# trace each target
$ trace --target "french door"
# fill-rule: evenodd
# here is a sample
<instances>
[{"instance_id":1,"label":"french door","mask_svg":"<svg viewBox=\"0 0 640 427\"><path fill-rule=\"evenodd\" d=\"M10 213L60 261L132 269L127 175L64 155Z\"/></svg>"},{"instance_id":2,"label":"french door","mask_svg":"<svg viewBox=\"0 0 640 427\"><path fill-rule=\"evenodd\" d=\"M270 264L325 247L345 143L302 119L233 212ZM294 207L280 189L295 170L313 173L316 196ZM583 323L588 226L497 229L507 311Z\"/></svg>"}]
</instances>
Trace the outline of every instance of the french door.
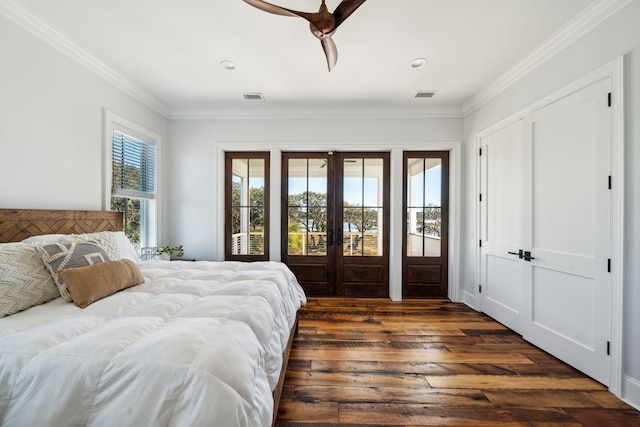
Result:
<instances>
[{"instance_id":1,"label":"french door","mask_svg":"<svg viewBox=\"0 0 640 427\"><path fill-rule=\"evenodd\" d=\"M389 277L389 153L328 153L296 152L283 154L282 169L283 196L282 201L282 259L295 274L308 296L388 297Z\"/></svg>"},{"instance_id":2,"label":"french door","mask_svg":"<svg viewBox=\"0 0 640 427\"><path fill-rule=\"evenodd\" d=\"M420 152L404 152L403 172L404 178L403 204L404 208L403 237L403 298L432 298L448 296L448 199L449 153L442 151Z\"/></svg>"}]
</instances>

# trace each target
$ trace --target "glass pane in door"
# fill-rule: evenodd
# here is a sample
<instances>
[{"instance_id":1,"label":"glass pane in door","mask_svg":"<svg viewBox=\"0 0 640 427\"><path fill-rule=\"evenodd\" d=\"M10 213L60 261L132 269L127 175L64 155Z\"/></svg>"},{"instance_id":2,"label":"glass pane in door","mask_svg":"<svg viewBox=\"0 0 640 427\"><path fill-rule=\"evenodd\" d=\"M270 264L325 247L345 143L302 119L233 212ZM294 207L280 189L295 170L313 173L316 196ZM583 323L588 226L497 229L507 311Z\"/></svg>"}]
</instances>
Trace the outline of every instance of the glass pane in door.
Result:
<instances>
[{"instance_id":1,"label":"glass pane in door","mask_svg":"<svg viewBox=\"0 0 640 427\"><path fill-rule=\"evenodd\" d=\"M343 256L383 256L382 232L383 228L383 208L382 204L383 184L383 159L375 158L344 158L343 163L344 172L343 177Z\"/></svg>"},{"instance_id":2,"label":"glass pane in door","mask_svg":"<svg viewBox=\"0 0 640 427\"><path fill-rule=\"evenodd\" d=\"M417 257L441 257L442 209L441 189L442 185L442 160L438 158L408 158L407 163L407 180L406 184L407 192L406 196L407 204L407 255Z\"/></svg>"},{"instance_id":3,"label":"glass pane in door","mask_svg":"<svg viewBox=\"0 0 640 427\"><path fill-rule=\"evenodd\" d=\"M327 198L327 159L293 158L288 160L288 245L287 254L292 255L306 255L310 256L327 255L327 223L328 219Z\"/></svg>"},{"instance_id":4,"label":"glass pane in door","mask_svg":"<svg viewBox=\"0 0 640 427\"><path fill-rule=\"evenodd\" d=\"M231 233L231 254L236 255L263 255L265 251L264 233L265 229L265 160L253 158L233 158L231 165L232 171L231 224L232 228Z\"/></svg>"}]
</instances>

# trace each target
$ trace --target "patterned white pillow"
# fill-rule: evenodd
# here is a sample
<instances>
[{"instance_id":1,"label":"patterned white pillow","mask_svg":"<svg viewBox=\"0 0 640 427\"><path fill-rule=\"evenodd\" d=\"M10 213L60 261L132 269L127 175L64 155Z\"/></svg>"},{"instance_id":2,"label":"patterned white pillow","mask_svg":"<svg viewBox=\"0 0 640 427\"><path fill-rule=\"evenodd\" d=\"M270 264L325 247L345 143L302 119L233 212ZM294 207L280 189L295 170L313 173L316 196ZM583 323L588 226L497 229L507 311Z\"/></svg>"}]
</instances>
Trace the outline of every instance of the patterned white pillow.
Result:
<instances>
[{"instance_id":1,"label":"patterned white pillow","mask_svg":"<svg viewBox=\"0 0 640 427\"><path fill-rule=\"evenodd\" d=\"M41 255L33 244L23 243L0 244L0 317L4 317L29 308L33 306L47 302L59 296L60 294L52 276L43 263Z\"/></svg>"},{"instance_id":2,"label":"patterned white pillow","mask_svg":"<svg viewBox=\"0 0 640 427\"><path fill-rule=\"evenodd\" d=\"M54 243L60 240L60 238L67 236L63 234L47 234L43 235L32 236L22 240L22 243Z\"/></svg>"},{"instance_id":3,"label":"patterned white pillow","mask_svg":"<svg viewBox=\"0 0 640 427\"><path fill-rule=\"evenodd\" d=\"M68 302L73 301L67 286L64 282L63 278L59 275L59 271L66 268L75 268L88 266L112 260L102 246L96 242L78 242L64 243L60 242L51 244L41 244L37 246L37 250L41 253L44 264L50 272L58 288L63 299Z\"/></svg>"},{"instance_id":4,"label":"patterned white pillow","mask_svg":"<svg viewBox=\"0 0 640 427\"><path fill-rule=\"evenodd\" d=\"M58 242L62 243L83 242L93 242L98 244L107 254L111 260L116 260L120 259L120 251L114 233L109 231L102 232L79 234L63 235Z\"/></svg>"}]
</instances>

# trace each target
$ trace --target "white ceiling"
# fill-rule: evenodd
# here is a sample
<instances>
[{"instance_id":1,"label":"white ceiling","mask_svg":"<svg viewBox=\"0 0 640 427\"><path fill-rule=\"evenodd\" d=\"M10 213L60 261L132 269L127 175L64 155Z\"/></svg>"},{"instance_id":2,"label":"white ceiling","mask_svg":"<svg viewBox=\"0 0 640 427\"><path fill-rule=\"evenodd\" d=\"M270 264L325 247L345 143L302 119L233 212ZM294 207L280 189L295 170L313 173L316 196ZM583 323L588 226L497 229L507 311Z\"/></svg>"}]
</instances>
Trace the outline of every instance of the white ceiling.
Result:
<instances>
[{"instance_id":1,"label":"white ceiling","mask_svg":"<svg viewBox=\"0 0 640 427\"><path fill-rule=\"evenodd\" d=\"M94 61L103 74L116 75L116 79L147 100L168 117L192 117L226 111L253 111L285 109L364 109L462 112L462 106L542 46L557 38L575 21L601 0L368 0L339 28L333 38L340 53L336 68L329 74L320 42L309 33L308 24L302 18L273 15L254 8L240 0L1 0L5 13L9 10L48 37L57 38L59 45L72 46L86 62ZM272 0L278 5L304 11L316 11L322 0ZM408 63L419 56L429 61L423 68L413 70ZM263 93L265 101L245 101L243 93ZM437 94L431 99L414 99L419 91L433 91ZM237 64L235 71L227 71L219 65L225 59ZM332 12L340 0L326 0Z\"/></svg>"}]
</instances>

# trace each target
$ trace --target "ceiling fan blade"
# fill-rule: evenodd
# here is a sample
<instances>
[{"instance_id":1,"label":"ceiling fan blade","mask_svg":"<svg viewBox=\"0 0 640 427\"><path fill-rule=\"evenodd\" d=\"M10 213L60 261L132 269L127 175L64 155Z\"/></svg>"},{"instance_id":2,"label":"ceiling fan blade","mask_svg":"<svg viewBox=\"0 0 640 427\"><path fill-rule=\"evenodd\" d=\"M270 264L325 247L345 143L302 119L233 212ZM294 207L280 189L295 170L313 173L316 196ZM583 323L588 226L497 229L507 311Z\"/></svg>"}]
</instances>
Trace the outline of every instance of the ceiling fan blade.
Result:
<instances>
[{"instance_id":1,"label":"ceiling fan blade","mask_svg":"<svg viewBox=\"0 0 640 427\"><path fill-rule=\"evenodd\" d=\"M334 68L337 62L338 57L338 53L337 48L331 37L324 38L326 39L321 39L321 43L326 56L329 73Z\"/></svg>"},{"instance_id":2,"label":"ceiling fan blade","mask_svg":"<svg viewBox=\"0 0 640 427\"><path fill-rule=\"evenodd\" d=\"M272 4L262 0L243 0L244 2L253 6L261 10L274 14L286 16L298 16L303 18L310 22L312 22L313 13L302 12L286 8Z\"/></svg>"},{"instance_id":3,"label":"ceiling fan blade","mask_svg":"<svg viewBox=\"0 0 640 427\"><path fill-rule=\"evenodd\" d=\"M336 23L335 28L336 28L343 22L359 7L367 0L343 0L338 6L333 13L336 19Z\"/></svg>"}]
</instances>

